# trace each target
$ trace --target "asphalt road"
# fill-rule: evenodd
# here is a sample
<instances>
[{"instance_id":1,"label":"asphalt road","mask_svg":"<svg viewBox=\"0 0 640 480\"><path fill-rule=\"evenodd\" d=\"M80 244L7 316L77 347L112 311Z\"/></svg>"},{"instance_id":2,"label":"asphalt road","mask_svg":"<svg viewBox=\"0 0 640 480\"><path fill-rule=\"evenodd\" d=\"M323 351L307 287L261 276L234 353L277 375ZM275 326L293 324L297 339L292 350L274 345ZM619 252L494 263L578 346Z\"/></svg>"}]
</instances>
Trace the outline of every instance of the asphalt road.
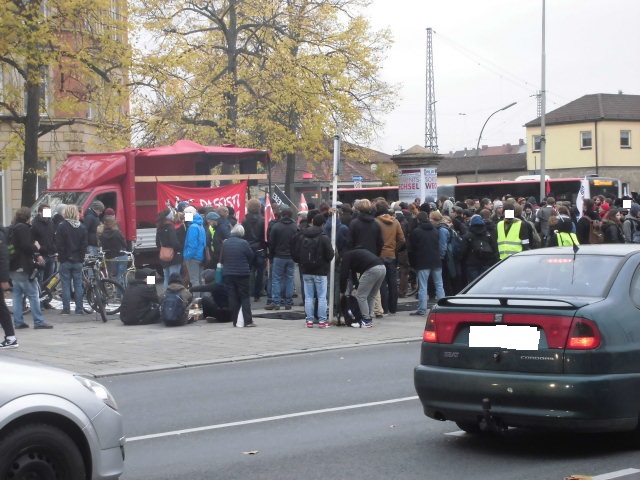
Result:
<instances>
[{"instance_id":1,"label":"asphalt road","mask_svg":"<svg viewBox=\"0 0 640 480\"><path fill-rule=\"evenodd\" d=\"M356 480L387 479L465 479L528 480L539 479L560 480L572 474L589 474L600 480L607 478L639 479L640 465L634 444L627 437L607 435L558 435L512 430L499 437L463 435L452 422L437 422L424 417L412 383L412 368L418 360L419 343L404 343L354 348L184 369L101 378L117 398L124 417L128 439L124 480L145 479L287 479L324 480L328 478Z\"/></svg>"}]
</instances>

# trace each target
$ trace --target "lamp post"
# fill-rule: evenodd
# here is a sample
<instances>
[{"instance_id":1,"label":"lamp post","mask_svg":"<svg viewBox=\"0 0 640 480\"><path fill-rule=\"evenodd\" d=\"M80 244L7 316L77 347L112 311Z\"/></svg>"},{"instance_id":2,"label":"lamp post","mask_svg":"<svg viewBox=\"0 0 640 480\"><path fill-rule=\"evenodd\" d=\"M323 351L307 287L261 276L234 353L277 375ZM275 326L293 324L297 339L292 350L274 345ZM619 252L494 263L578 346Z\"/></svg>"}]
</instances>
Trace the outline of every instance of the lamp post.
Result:
<instances>
[{"instance_id":1,"label":"lamp post","mask_svg":"<svg viewBox=\"0 0 640 480\"><path fill-rule=\"evenodd\" d=\"M484 123L480 132L477 144L476 151L476 160L475 177L475 181L478 182L478 165L479 149L480 143L485 126L492 117L494 115L501 111L503 111L517 104L517 102L513 102L513 103L501 108L490 114Z\"/></svg>"}]
</instances>

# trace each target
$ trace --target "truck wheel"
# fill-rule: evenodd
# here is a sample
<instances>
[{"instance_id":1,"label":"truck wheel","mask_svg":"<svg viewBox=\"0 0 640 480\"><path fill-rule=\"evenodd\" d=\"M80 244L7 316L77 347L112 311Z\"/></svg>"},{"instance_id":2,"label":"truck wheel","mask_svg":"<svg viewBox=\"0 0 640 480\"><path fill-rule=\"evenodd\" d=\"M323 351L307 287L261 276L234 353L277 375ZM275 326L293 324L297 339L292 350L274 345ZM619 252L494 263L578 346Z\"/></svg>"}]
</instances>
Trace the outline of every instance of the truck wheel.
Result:
<instances>
[{"instance_id":1,"label":"truck wheel","mask_svg":"<svg viewBox=\"0 0 640 480\"><path fill-rule=\"evenodd\" d=\"M27 424L10 431L0 438L0 478L32 479L45 480L85 480L86 476L84 462L79 449L67 434L58 428L45 424Z\"/></svg>"}]
</instances>

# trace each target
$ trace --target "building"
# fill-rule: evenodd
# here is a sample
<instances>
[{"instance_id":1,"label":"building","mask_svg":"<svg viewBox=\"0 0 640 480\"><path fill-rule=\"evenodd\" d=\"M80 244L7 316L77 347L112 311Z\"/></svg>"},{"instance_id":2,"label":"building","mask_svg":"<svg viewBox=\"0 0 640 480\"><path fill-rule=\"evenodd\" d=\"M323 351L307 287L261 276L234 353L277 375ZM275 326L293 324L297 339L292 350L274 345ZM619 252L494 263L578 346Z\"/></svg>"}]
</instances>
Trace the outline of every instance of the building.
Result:
<instances>
[{"instance_id":1,"label":"building","mask_svg":"<svg viewBox=\"0 0 640 480\"><path fill-rule=\"evenodd\" d=\"M626 183L630 183L632 190L637 190L640 185L640 108L640 95L612 94L599 93L584 96L545 114L545 173L553 178L580 177L589 174L619 178ZM541 117L526 123L526 137L528 141L527 158L527 169L531 173L538 173L540 168Z\"/></svg>"}]
</instances>

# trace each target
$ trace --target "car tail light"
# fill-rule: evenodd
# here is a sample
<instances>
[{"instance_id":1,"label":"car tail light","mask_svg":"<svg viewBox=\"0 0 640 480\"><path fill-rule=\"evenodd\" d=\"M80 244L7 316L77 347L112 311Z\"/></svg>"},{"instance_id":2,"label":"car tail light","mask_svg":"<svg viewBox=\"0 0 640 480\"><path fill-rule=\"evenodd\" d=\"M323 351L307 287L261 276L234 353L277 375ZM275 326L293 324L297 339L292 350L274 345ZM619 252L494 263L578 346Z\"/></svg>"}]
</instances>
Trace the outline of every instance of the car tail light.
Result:
<instances>
[{"instance_id":1,"label":"car tail light","mask_svg":"<svg viewBox=\"0 0 640 480\"><path fill-rule=\"evenodd\" d=\"M437 337L435 317L435 313L430 313L427 318L427 322L423 334L423 341L429 343L437 343Z\"/></svg>"},{"instance_id":2,"label":"car tail light","mask_svg":"<svg viewBox=\"0 0 640 480\"><path fill-rule=\"evenodd\" d=\"M575 318L572 325L566 345L567 349L587 350L597 348L600 344L601 340L598 328L597 327L594 322L583 318Z\"/></svg>"}]
</instances>

